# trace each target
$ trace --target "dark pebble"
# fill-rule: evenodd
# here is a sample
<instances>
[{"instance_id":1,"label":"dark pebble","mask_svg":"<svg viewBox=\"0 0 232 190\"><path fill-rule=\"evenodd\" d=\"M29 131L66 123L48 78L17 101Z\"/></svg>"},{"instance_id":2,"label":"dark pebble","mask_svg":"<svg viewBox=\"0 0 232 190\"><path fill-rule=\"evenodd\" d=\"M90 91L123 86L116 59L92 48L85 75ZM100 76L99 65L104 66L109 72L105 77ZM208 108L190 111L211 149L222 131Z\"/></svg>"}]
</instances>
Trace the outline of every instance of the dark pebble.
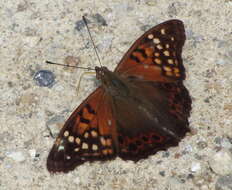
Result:
<instances>
[{"instance_id":1,"label":"dark pebble","mask_svg":"<svg viewBox=\"0 0 232 190\"><path fill-rule=\"evenodd\" d=\"M55 81L55 77L53 73L51 71L45 70L41 70L37 72L36 72L33 79L35 80L37 85L39 86L46 87L52 87Z\"/></svg>"}]
</instances>

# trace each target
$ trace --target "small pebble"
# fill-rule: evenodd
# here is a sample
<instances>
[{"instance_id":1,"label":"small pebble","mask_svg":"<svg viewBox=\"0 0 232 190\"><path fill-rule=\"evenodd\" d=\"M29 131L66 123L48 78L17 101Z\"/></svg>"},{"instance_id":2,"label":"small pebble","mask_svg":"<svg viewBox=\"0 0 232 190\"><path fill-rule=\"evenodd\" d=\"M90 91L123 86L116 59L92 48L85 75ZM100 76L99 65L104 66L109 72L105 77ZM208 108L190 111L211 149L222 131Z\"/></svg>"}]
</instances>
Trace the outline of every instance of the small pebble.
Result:
<instances>
[{"instance_id":1,"label":"small pebble","mask_svg":"<svg viewBox=\"0 0 232 190\"><path fill-rule=\"evenodd\" d=\"M37 72L36 72L34 76L34 80L35 80L37 85L43 87L52 87L54 83L55 79L55 78L54 74L50 71L46 70L41 70Z\"/></svg>"},{"instance_id":2,"label":"small pebble","mask_svg":"<svg viewBox=\"0 0 232 190\"><path fill-rule=\"evenodd\" d=\"M78 20L75 24L75 28L77 31L81 31L82 29L86 27L84 22L82 18L81 20ZM86 17L85 17L85 19L88 25L90 22Z\"/></svg>"},{"instance_id":3,"label":"small pebble","mask_svg":"<svg viewBox=\"0 0 232 190\"><path fill-rule=\"evenodd\" d=\"M162 153L162 157L165 158L169 157L170 155L171 154L167 151L166 151Z\"/></svg>"},{"instance_id":4,"label":"small pebble","mask_svg":"<svg viewBox=\"0 0 232 190\"><path fill-rule=\"evenodd\" d=\"M159 3L157 1L151 0L146 0L145 3L149 6L155 6Z\"/></svg>"},{"instance_id":5,"label":"small pebble","mask_svg":"<svg viewBox=\"0 0 232 190\"><path fill-rule=\"evenodd\" d=\"M77 177L74 179L74 183L77 185L81 184L79 183L81 182L79 177Z\"/></svg>"},{"instance_id":6,"label":"small pebble","mask_svg":"<svg viewBox=\"0 0 232 190\"><path fill-rule=\"evenodd\" d=\"M98 13L92 16L95 21L103 26L107 26L107 23L104 17Z\"/></svg>"},{"instance_id":7,"label":"small pebble","mask_svg":"<svg viewBox=\"0 0 232 190\"><path fill-rule=\"evenodd\" d=\"M52 118L48 121L47 121L46 125L52 137L56 138L58 135L63 125L65 120L64 117L60 116L55 116Z\"/></svg>"},{"instance_id":8,"label":"small pebble","mask_svg":"<svg viewBox=\"0 0 232 190\"><path fill-rule=\"evenodd\" d=\"M167 181L168 182L168 186L169 188L167 189L178 190L179 190L183 188L183 186L180 180L181 179L179 179L176 177L169 177Z\"/></svg>"},{"instance_id":9,"label":"small pebble","mask_svg":"<svg viewBox=\"0 0 232 190\"><path fill-rule=\"evenodd\" d=\"M40 39L39 37L33 36L26 36L23 38L23 42L28 45L26 46L31 48L35 47L37 45Z\"/></svg>"},{"instance_id":10,"label":"small pebble","mask_svg":"<svg viewBox=\"0 0 232 190\"><path fill-rule=\"evenodd\" d=\"M214 155L213 156L209 161L210 166L214 172L220 175L226 175L232 173L232 155L228 150L224 149L222 149Z\"/></svg>"},{"instance_id":11,"label":"small pebble","mask_svg":"<svg viewBox=\"0 0 232 190\"><path fill-rule=\"evenodd\" d=\"M193 152L193 149L191 145L186 145L183 151L182 152L183 155L186 154Z\"/></svg>"},{"instance_id":12,"label":"small pebble","mask_svg":"<svg viewBox=\"0 0 232 190\"><path fill-rule=\"evenodd\" d=\"M147 25L149 24L145 25L144 25L140 27L141 30L145 32L146 31L150 29L151 27L152 29L152 25Z\"/></svg>"},{"instance_id":13,"label":"small pebble","mask_svg":"<svg viewBox=\"0 0 232 190\"><path fill-rule=\"evenodd\" d=\"M209 189L208 185L205 184L201 186L200 189L201 190L210 190L210 187Z\"/></svg>"},{"instance_id":14,"label":"small pebble","mask_svg":"<svg viewBox=\"0 0 232 190\"><path fill-rule=\"evenodd\" d=\"M31 149L30 151L29 149L29 153L32 159L34 159L36 156L36 150L35 149Z\"/></svg>"},{"instance_id":15,"label":"small pebble","mask_svg":"<svg viewBox=\"0 0 232 190\"><path fill-rule=\"evenodd\" d=\"M190 173L190 174L187 175L187 179L194 179L194 175Z\"/></svg>"},{"instance_id":16,"label":"small pebble","mask_svg":"<svg viewBox=\"0 0 232 190\"><path fill-rule=\"evenodd\" d=\"M215 62L217 65L224 65L228 63L223 59L220 59Z\"/></svg>"},{"instance_id":17,"label":"small pebble","mask_svg":"<svg viewBox=\"0 0 232 190\"><path fill-rule=\"evenodd\" d=\"M216 183L215 188L217 190L232 190L232 174L228 175L219 177Z\"/></svg>"},{"instance_id":18,"label":"small pebble","mask_svg":"<svg viewBox=\"0 0 232 190\"><path fill-rule=\"evenodd\" d=\"M83 27L84 29L85 25L85 24L83 20L80 20L75 23L75 28L77 31L81 31Z\"/></svg>"},{"instance_id":19,"label":"small pebble","mask_svg":"<svg viewBox=\"0 0 232 190\"><path fill-rule=\"evenodd\" d=\"M199 162L195 162L193 163L192 163L191 167L191 171L195 173L200 171L201 169L201 164Z\"/></svg>"},{"instance_id":20,"label":"small pebble","mask_svg":"<svg viewBox=\"0 0 232 190\"><path fill-rule=\"evenodd\" d=\"M186 35L188 39L193 38L194 34L192 30L186 29Z\"/></svg>"},{"instance_id":21,"label":"small pebble","mask_svg":"<svg viewBox=\"0 0 232 190\"><path fill-rule=\"evenodd\" d=\"M113 36L111 35L106 35L102 38L101 42L97 47L98 50L103 51L108 51L111 47L113 39Z\"/></svg>"},{"instance_id":22,"label":"small pebble","mask_svg":"<svg viewBox=\"0 0 232 190\"><path fill-rule=\"evenodd\" d=\"M160 171L159 174L164 177L165 175L165 171Z\"/></svg>"},{"instance_id":23,"label":"small pebble","mask_svg":"<svg viewBox=\"0 0 232 190\"><path fill-rule=\"evenodd\" d=\"M25 157L22 152L12 152L8 154L7 157L12 158L14 161L19 162L23 162L25 159Z\"/></svg>"},{"instance_id":24,"label":"small pebble","mask_svg":"<svg viewBox=\"0 0 232 190\"><path fill-rule=\"evenodd\" d=\"M203 149L207 147L207 142L203 141L199 141L198 143L197 141L197 146L199 149Z\"/></svg>"},{"instance_id":25,"label":"small pebble","mask_svg":"<svg viewBox=\"0 0 232 190\"><path fill-rule=\"evenodd\" d=\"M77 57L71 56L67 56L66 58L65 56L64 63L67 65L72 67L65 67L63 68L68 69L72 71L76 70L75 66L76 67L79 65L80 61L81 60Z\"/></svg>"},{"instance_id":26,"label":"small pebble","mask_svg":"<svg viewBox=\"0 0 232 190\"><path fill-rule=\"evenodd\" d=\"M229 139L227 138L223 138L221 142L221 147L228 149L231 149L232 147L232 145Z\"/></svg>"},{"instance_id":27,"label":"small pebble","mask_svg":"<svg viewBox=\"0 0 232 190\"><path fill-rule=\"evenodd\" d=\"M199 187L203 187L208 184L212 181L212 175L211 177L210 173L205 172L207 173L203 173L200 175L195 175L193 179L192 180L193 184Z\"/></svg>"},{"instance_id":28,"label":"small pebble","mask_svg":"<svg viewBox=\"0 0 232 190\"><path fill-rule=\"evenodd\" d=\"M219 145L220 145L222 141L222 137L216 137L214 140L215 143Z\"/></svg>"},{"instance_id":29,"label":"small pebble","mask_svg":"<svg viewBox=\"0 0 232 190\"><path fill-rule=\"evenodd\" d=\"M177 3L173 3L168 6L168 11L167 11L169 16L172 17L170 16L174 16L178 14L178 10L177 9L181 7L179 2Z\"/></svg>"},{"instance_id":30,"label":"small pebble","mask_svg":"<svg viewBox=\"0 0 232 190\"><path fill-rule=\"evenodd\" d=\"M195 152L194 157L195 159L199 160L203 160L204 159L204 155L200 155L196 153Z\"/></svg>"}]
</instances>

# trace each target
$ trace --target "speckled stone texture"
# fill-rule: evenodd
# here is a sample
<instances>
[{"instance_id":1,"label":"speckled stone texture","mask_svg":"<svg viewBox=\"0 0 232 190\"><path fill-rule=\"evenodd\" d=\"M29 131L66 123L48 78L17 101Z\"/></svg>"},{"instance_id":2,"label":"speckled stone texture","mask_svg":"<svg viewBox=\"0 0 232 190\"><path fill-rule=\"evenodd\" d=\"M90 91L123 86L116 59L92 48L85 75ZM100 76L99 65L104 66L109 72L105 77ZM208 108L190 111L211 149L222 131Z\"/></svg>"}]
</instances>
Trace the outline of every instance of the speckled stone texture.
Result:
<instances>
[{"instance_id":1,"label":"speckled stone texture","mask_svg":"<svg viewBox=\"0 0 232 190\"><path fill-rule=\"evenodd\" d=\"M230 188L232 171L228 168L220 170L220 164L230 163L232 147L232 54L232 0L175 0L171 1L141 0L128 1L122 0L88 0L84 1L72 0L46 1L28 0L16 0L12 1L0 0L0 62L1 66L0 81L0 190L31 189L35 190L66 189L72 190L83 189L91 190L96 189L107 190L111 189L146 190L196 190L221 190ZM185 25L187 38L182 54L187 73L185 84L189 90L193 100L193 107L190 119L190 125L193 132L182 141L178 147L172 148L165 152L160 152L136 163L117 159L113 161L103 162L86 163L67 174L50 175L46 168L46 158L54 140L50 135L55 128L59 130L65 120L68 116L96 86L94 75L90 77L86 75L82 78L78 94L75 90L83 70L45 64L46 60L62 63L67 62L67 57L71 56L76 59L72 63L85 67L94 67L99 65L85 27L79 22L84 14L88 20L89 26L100 55L103 64L112 70L133 42L149 28L166 20L174 18L181 19ZM42 84L35 80L35 74L40 71L47 71Z\"/></svg>"}]
</instances>

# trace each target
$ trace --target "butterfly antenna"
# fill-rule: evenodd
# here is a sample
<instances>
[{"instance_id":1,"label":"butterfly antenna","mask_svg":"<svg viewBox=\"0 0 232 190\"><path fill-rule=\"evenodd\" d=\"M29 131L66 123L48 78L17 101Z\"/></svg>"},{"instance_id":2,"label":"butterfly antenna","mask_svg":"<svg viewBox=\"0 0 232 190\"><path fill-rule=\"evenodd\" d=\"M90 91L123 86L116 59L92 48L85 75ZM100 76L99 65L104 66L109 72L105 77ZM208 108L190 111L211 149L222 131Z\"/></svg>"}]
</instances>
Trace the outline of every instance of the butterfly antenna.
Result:
<instances>
[{"instance_id":1,"label":"butterfly antenna","mask_svg":"<svg viewBox=\"0 0 232 190\"><path fill-rule=\"evenodd\" d=\"M91 70L95 71L96 70L89 67L83 67L73 66L65 64L55 63L50 61L46 61L47 64L52 64L62 66L70 67L75 68L79 68L84 69ZM78 95L82 79L84 76L85 75L89 75L96 74L96 72L91 72L85 71L87 72L82 73L76 89L77 93L77 95Z\"/></svg>"},{"instance_id":2,"label":"butterfly antenna","mask_svg":"<svg viewBox=\"0 0 232 190\"><path fill-rule=\"evenodd\" d=\"M86 67L74 66L65 64L55 63L50 61L46 61L47 64L51 64L56 65L69 67L76 68L85 69L90 70L94 70L94 71L96 70L90 67Z\"/></svg>"},{"instance_id":3,"label":"butterfly antenna","mask_svg":"<svg viewBox=\"0 0 232 190\"><path fill-rule=\"evenodd\" d=\"M87 21L85 17L86 16L82 16L83 21L86 26L88 33L94 48L95 53L97 57L101 67L102 67L101 61L99 55L97 51L97 49L92 37L88 26Z\"/></svg>"}]
</instances>

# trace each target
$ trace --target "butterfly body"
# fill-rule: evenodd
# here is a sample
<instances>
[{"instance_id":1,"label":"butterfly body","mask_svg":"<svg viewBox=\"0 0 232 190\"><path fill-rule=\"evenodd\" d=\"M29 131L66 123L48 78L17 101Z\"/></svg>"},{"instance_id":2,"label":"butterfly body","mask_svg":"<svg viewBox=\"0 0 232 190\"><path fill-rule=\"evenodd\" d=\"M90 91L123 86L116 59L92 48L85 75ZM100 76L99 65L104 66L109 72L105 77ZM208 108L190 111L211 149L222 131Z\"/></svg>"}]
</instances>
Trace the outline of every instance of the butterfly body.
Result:
<instances>
[{"instance_id":1,"label":"butterfly body","mask_svg":"<svg viewBox=\"0 0 232 190\"><path fill-rule=\"evenodd\" d=\"M181 57L182 47L185 41L184 28L182 22L178 20L170 20L152 28L136 41L122 59L113 73L105 67L96 67L96 78L102 83L73 113L66 122L57 139L48 157L47 165L49 172L67 172L86 161L105 160L113 159L118 156L125 160L132 160L136 161L155 153L160 150L164 150L169 147L178 145L179 142L190 130L188 126L188 119L191 108L191 99L187 90L182 83L185 78L185 72Z\"/></svg>"},{"instance_id":2,"label":"butterfly body","mask_svg":"<svg viewBox=\"0 0 232 190\"><path fill-rule=\"evenodd\" d=\"M109 70L105 67L97 67L95 68L96 72L96 78L100 80L102 85L102 87L106 93L110 96L115 97L120 96L118 97L128 96L129 91L128 87L125 82L126 82L121 79L120 75Z\"/></svg>"}]
</instances>

